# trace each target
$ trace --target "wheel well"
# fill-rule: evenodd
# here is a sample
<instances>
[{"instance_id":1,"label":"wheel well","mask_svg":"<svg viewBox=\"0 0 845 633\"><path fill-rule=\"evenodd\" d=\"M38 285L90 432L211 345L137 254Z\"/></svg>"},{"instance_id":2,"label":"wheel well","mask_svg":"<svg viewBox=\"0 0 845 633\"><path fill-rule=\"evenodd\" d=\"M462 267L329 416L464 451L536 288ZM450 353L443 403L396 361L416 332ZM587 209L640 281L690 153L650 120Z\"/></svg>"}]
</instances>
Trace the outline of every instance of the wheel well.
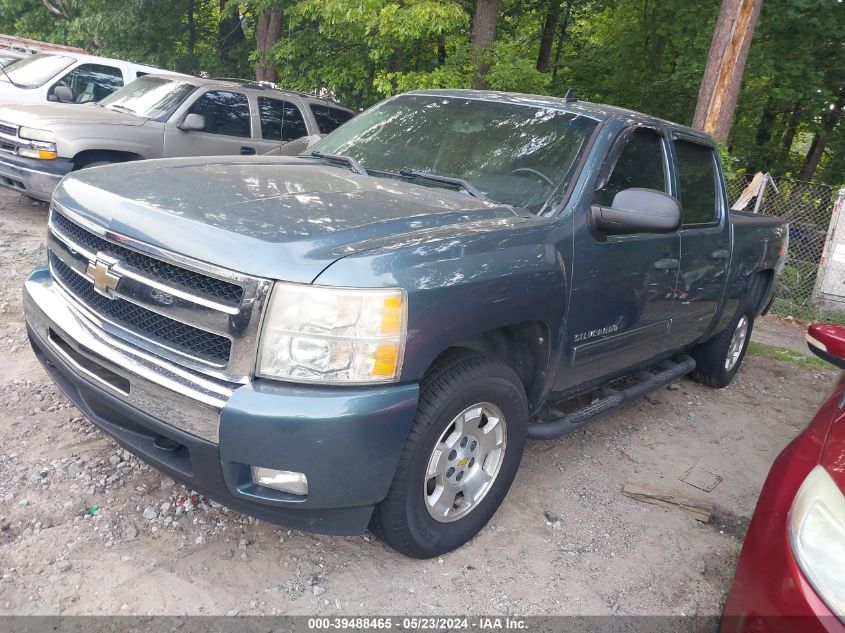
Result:
<instances>
[{"instance_id":1,"label":"wheel well","mask_svg":"<svg viewBox=\"0 0 845 633\"><path fill-rule=\"evenodd\" d=\"M80 169L89 163L101 161L118 162L125 162L144 158L134 153L114 150L84 150L75 155L73 159L74 170Z\"/></svg>"},{"instance_id":2,"label":"wheel well","mask_svg":"<svg viewBox=\"0 0 845 633\"><path fill-rule=\"evenodd\" d=\"M530 321L491 330L479 335L456 342L437 357L431 364L430 368L438 364L443 357L457 350L466 349L477 351L490 355L508 365L519 377L523 384L529 405L532 409L541 396L547 371L549 352L549 329L546 324L536 321Z\"/></svg>"},{"instance_id":3,"label":"wheel well","mask_svg":"<svg viewBox=\"0 0 845 633\"><path fill-rule=\"evenodd\" d=\"M759 316L765 308L764 302L769 294L771 287L774 282L774 270L770 269L766 269L756 273L749 282L748 291L748 296L754 311L755 316Z\"/></svg>"}]
</instances>

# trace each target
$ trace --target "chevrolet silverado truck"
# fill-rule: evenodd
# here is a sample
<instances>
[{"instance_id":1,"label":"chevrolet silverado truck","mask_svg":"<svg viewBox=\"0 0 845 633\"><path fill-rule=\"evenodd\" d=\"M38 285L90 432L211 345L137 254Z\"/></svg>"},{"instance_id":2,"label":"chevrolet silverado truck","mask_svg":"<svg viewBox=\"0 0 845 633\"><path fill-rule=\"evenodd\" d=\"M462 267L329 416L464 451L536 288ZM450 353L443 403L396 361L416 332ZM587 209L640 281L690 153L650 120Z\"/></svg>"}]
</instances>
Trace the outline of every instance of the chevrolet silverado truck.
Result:
<instances>
[{"instance_id":1,"label":"chevrolet silverado truck","mask_svg":"<svg viewBox=\"0 0 845 633\"><path fill-rule=\"evenodd\" d=\"M787 248L787 226L776 218L730 212L719 157L712 139L697 131L630 111L568 99L452 89L409 93L386 100L330 134L303 156L190 158L133 162L70 174L52 197L47 262L24 282L25 313L32 346L48 373L87 417L129 450L186 485L247 514L292 528L330 534L360 534L369 527L388 544L408 556L426 558L454 549L478 533L501 505L520 463L527 438L552 439L635 397L686 374L715 388L729 384L740 366L755 319L768 308Z\"/></svg>"},{"instance_id":2,"label":"chevrolet silverado truck","mask_svg":"<svg viewBox=\"0 0 845 633\"><path fill-rule=\"evenodd\" d=\"M331 101L309 95L276 89L255 82L205 79L175 75L144 75L101 101L82 107L62 103L0 105L0 185L46 202L63 176L72 171L119 162L167 157L215 155L297 154L354 116L354 112Z\"/></svg>"}]
</instances>

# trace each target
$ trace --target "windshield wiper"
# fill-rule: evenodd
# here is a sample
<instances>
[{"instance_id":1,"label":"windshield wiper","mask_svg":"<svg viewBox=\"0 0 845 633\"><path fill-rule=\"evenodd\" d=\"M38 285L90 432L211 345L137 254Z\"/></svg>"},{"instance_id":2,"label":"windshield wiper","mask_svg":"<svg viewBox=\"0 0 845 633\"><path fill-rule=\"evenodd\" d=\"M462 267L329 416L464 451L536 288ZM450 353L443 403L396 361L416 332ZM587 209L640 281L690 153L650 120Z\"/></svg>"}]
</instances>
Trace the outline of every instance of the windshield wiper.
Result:
<instances>
[{"instance_id":1,"label":"windshield wiper","mask_svg":"<svg viewBox=\"0 0 845 633\"><path fill-rule=\"evenodd\" d=\"M136 116L143 118L147 117L143 117L133 110L125 106L118 104L110 104L107 106L102 106L108 108L125 112L130 114Z\"/></svg>"},{"instance_id":2,"label":"windshield wiper","mask_svg":"<svg viewBox=\"0 0 845 633\"><path fill-rule=\"evenodd\" d=\"M27 87L26 86L16 83L9 75L6 71L4 67L0 67L0 71L2 71L8 81L15 87L24 89Z\"/></svg>"},{"instance_id":3,"label":"windshield wiper","mask_svg":"<svg viewBox=\"0 0 845 633\"><path fill-rule=\"evenodd\" d=\"M464 179L454 177L444 176L427 172L422 172L407 168L401 168L398 173L402 176L407 178L425 180L432 182L454 186L464 190L472 196L485 201L487 200L486 196L473 185Z\"/></svg>"},{"instance_id":4,"label":"windshield wiper","mask_svg":"<svg viewBox=\"0 0 845 633\"><path fill-rule=\"evenodd\" d=\"M367 176L369 175L362 165L358 161L351 157L343 155L327 154L315 150L311 152L311 156L315 158L337 163L343 163L347 165L356 173L360 175Z\"/></svg>"}]
</instances>

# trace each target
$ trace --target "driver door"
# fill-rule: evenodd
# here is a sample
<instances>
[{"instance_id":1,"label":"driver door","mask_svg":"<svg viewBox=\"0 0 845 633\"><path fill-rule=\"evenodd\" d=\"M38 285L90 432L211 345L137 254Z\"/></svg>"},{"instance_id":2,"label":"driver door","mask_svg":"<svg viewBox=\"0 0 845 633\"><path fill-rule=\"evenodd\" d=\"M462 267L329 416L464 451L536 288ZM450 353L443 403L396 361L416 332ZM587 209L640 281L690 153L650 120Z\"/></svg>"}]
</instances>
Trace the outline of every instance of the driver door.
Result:
<instances>
[{"instance_id":1,"label":"driver door","mask_svg":"<svg viewBox=\"0 0 845 633\"><path fill-rule=\"evenodd\" d=\"M589 224L587 209L582 209L575 218L573 276L567 324L567 350L571 366L579 370L561 372L561 383L555 388L563 390L621 370L647 360L670 348L668 332L680 263L681 245L679 232L666 234L598 235ZM616 193L628 188L647 188L669 193L668 140L664 131L655 127L638 126L626 129L616 140L598 177L593 203L611 207Z\"/></svg>"},{"instance_id":2,"label":"driver door","mask_svg":"<svg viewBox=\"0 0 845 633\"><path fill-rule=\"evenodd\" d=\"M257 155L257 147L253 140L252 119L249 101L245 93L233 90L213 89L199 95L186 111L175 115L165 128L164 157L193 156L238 155ZM201 114L205 120L205 128L201 130L183 130L178 127L187 114Z\"/></svg>"}]
</instances>

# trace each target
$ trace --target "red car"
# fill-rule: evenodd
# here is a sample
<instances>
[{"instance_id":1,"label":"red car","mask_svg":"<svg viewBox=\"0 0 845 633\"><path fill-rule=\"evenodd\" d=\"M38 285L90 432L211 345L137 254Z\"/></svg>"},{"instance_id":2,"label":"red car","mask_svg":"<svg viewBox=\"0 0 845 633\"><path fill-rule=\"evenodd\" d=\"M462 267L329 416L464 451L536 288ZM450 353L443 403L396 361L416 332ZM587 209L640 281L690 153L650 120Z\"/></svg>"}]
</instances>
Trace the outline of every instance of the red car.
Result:
<instances>
[{"instance_id":1,"label":"red car","mask_svg":"<svg viewBox=\"0 0 845 633\"><path fill-rule=\"evenodd\" d=\"M845 375L844 371L811 423L776 459L764 485L744 543L721 623L720 633L845 633ZM815 354L845 369L845 327L815 323L809 327L807 337L810 348Z\"/></svg>"}]
</instances>

